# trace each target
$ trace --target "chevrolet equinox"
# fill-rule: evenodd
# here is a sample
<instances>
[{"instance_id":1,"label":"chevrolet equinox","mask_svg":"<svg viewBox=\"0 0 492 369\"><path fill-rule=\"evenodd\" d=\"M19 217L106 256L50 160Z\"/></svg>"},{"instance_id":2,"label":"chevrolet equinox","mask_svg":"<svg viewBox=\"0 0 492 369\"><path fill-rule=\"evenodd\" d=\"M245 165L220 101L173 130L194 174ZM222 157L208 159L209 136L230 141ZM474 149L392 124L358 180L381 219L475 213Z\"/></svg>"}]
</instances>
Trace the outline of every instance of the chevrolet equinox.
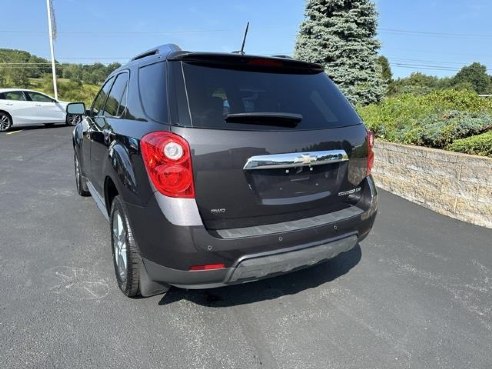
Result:
<instances>
[{"instance_id":1,"label":"chevrolet equinox","mask_svg":"<svg viewBox=\"0 0 492 369\"><path fill-rule=\"evenodd\" d=\"M91 195L110 224L112 252L117 283L124 294L131 297L165 293L170 285L185 288L210 288L253 281L278 275L314 265L351 249L371 231L377 210L377 192L370 173L374 162L372 133L367 131L360 118L320 65L298 61L285 57L266 57L238 54L187 52L174 45L164 45L137 56L109 76L88 111L82 103L72 103L67 108L67 113L83 115L73 132L74 160L77 191L82 197Z\"/></svg>"}]
</instances>

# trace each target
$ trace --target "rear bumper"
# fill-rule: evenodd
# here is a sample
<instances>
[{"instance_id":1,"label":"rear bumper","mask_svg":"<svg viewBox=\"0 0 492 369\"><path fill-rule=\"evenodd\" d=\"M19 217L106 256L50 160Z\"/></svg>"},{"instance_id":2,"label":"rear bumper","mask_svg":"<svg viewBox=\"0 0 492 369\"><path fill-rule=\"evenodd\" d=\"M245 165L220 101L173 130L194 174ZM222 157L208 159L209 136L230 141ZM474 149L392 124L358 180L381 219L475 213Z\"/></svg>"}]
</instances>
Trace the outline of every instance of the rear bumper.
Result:
<instances>
[{"instance_id":1,"label":"rear bumper","mask_svg":"<svg viewBox=\"0 0 492 369\"><path fill-rule=\"evenodd\" d=\"M166 267L144 259L144 265L148 275L152 280L167 283L179 287L194 289L219 287L234 284L244 283L283 274L308 267L330 259L353 248L358 243L358 238L356 234L317 245L305 245L290 249L283 249L272 252L243 256L233 266L224 269L208 271L182 271Z\"/></svg>"},{"instance_id":2,"label":"rear bumper","mask_svg":"<svg viewBox=\"0 0 492 369\"><path fill-rule=\"evenodd\" d=\"M374 222L377 211L377 193L372 179L368 178L367 186L364 186L364 193L358 205L359 211L348 212L346 216L337 216L333 213L313 220L306 219L303 227L297 221L264 227L257 227L260 231L256 233L249 229L236 230L220 235L211 233L202 225L178 225L167 218L164 211L156 201L150 201L146 207L140 207L126 204L134 235L148 275L151 280L186 288L210 288L262 279L304 268L334 257L343 252L349 250L368 235ZM201 271L189 271L191 265L220 264L225 264L225 269ZM186 213L183 208L181 212L173 212L180 214Z\"/></svg>"}]
</instances>

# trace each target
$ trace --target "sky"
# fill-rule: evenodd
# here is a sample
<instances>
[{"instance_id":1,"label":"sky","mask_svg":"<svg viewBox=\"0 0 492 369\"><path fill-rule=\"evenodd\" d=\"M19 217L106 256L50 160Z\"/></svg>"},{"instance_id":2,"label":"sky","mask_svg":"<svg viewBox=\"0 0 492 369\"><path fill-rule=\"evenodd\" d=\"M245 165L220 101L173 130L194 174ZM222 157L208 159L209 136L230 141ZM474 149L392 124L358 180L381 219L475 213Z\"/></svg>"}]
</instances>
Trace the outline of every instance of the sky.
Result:
<instances>
[{"instance_id":1,"label":"sky","mask_svg":"<svg viewBox=\"0 0 492 369\"><path fill-rule=\"evenodd\" d=\"M297 32L304 17L305 0L182 0L178 1L162 0L53 0L57 27L57 38L55 44L56 59L61 62L91 63L96 62L109 63L115 61L123 63L135 55L160 44L174 43L187 50L228 52L240 49L245 26L250 21L250 28L245 49L247 53L260 55L293 54ZM452 76L462 67L476 61L486 65L492 75L492 59L490 19L492 12L492 0L375 0L379 15L378 38L382 45L380 53L389 58L394 77L404 77L413 72L422 72L430 75ZM2 19L0 23L0 48L12 48L24 50L41 57L50 57L46 0L0 0Z\"/></svg>"}]
</instances>

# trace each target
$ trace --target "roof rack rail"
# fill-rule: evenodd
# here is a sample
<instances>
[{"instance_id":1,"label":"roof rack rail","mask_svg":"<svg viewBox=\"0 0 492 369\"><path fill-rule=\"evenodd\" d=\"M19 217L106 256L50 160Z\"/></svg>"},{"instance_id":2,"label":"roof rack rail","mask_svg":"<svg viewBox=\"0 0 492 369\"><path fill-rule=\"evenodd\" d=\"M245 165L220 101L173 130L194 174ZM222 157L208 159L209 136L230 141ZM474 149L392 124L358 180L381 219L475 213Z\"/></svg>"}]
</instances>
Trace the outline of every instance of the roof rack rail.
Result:
<instances>
[{"instance_id":1,"label":"roof rack rail","mask_svg":"<svg viewBox=\"0 0 492 369\"><path fill-rule=\"evenodd\" d=\"M168 55L172 52L178 51L182 51L180 47L174 44L164 44L152 49L146 51L138 55L131 59L131 61L133 61L144 58L148 56L157 55Z\"/></svg>"}]
</instances>

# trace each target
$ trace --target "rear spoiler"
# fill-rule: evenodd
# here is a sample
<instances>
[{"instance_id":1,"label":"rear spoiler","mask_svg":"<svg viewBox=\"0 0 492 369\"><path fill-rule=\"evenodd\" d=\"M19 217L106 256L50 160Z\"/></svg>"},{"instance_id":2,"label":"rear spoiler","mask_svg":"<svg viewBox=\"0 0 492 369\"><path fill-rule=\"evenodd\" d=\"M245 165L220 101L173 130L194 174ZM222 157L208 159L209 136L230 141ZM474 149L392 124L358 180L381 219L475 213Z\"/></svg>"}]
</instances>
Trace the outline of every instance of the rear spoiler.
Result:
<instances>
[{"instance_id":1,"label":"rear spoiler","mask_svg":"<svg viewBox=\"0 0 492 369\"><path fill-rule=\"evenodd\" d=\"M236 68L258 70L268 69L270 71L287 72L285 71L305 73L319 73L324 71L323 66L313 63L309 63L282 57L271 57L235 54L195 52L177 51L168 56L167 60L176 61L182 61L187 63L211 66L212 67Z\"/></svg>"}]
</instances>

